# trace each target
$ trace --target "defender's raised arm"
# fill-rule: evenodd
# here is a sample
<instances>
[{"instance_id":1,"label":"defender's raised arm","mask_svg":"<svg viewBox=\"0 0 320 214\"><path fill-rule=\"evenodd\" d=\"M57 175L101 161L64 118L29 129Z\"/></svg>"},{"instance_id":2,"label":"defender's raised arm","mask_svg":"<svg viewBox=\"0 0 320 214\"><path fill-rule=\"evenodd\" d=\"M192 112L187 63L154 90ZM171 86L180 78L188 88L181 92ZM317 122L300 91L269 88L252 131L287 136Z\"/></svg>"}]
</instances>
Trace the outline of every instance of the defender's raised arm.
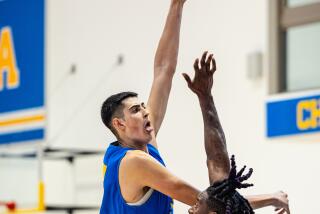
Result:
<instances>
[{"instance_id":1,"label":"defender's raised arm","mask_svg":"<svg viewBox=\"0 0 320 214\"><path fill-rule=\"evenodd\" d=\"M196 58L194 65L195 75L193 81L185 72L183 75L189 87L198 97L203 117L204 125L205 148L207 157L207 164L210 182L210 186L207 190L207 195L210 188L224 181L223 185L228 183L230 179L230 175L234 174L241 176L245 167L240 174L240 172L236 173L236 168L233 156L233 167L231 171L224 132L220 123L211 92L213 84L213 75L216 70L216 62L211 53L207 58L207 52L204 52L200 61L200 67L199 64L199 60ZM256 209L268 206L274 206L278 214L279 213L285 213L290 214L287 196L288 195L282 192L278 192L273 194L269 194L252 196L246 196L242 203L247 204L246 199L253 210ZM243 177L250 177L252 170L251 168L248 174ZM192 207L188 212L193 213L194 207ZM252 184L244 184L245 187L249 187ZM251 214L253 212L248 206L248 208ZM241 187L241 182L239 182L239 187ZM219 189L217 186L214 190ZM236 178L241 180L243 178Z\"/></svg>"},{"instance_id":2,"label":"defender's raised arm","mask_svg":"<svg viewBox=\"0 0 320 214\"><path fill-rule=\"evenodd\" d=\"M211 91L213 84L213 75L216 70L216 64L212 53L207 58L207 52L204 52L201 59L199 67L199 59L196 59L194 65L195 75L193 81L185 72L183 75L188 84L188 86L197 96L199 100L201 108L203 118L204 126L204 131L205 147L207 158L207 164L209 176L210 186L214 182L219 181L225 179L228 175L230 170L230 166L225 137L218 116L214 103Z\"/></svg>"}]
</instances>

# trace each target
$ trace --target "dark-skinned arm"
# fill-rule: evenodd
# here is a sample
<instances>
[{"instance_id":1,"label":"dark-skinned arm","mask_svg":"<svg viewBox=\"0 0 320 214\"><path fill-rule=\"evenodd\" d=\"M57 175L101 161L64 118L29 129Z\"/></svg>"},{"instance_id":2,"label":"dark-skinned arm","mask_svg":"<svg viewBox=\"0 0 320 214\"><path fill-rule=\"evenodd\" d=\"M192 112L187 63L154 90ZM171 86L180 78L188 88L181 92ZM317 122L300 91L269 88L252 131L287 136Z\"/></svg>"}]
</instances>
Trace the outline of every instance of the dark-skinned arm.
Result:
<instances>
[{"instance_id":1,"label":"dark-skinned arm","mask_svg":"<svg viewBox=\"0 0 320 214\"><path fill-rule=\"evenodd\" d=\"M288 196L285 192L281 191L280 191L270 194L254 195L245 197L249 202L251 206L253 209L257 209L269 206L273 206L274 207L277 214L290 214L290 212Z\"/></svg>"},{"instance_id":2,"label":"dark-skinned arm","mask_svg":"<svg viewBox=\"0 0 320 214\"><path fill-rule=\"evenodd\" d=\"M190 77L186 74L183 75L188 84L188 86L198 97L202 113L204 125L204 133L205 147L207 158L207 164L210 184L211 186L214 182L222 180L228 177L230 169L230 166L225 137L214 103L211 91L213 83L213 75L216 70L216 64L212 54L207 57L207 51L202 56L199 67L199 61L197 58L194 64L195 75L193 80L191 81Z\"/></svg>"},{"instance_id":3,"label":"dark-skinned arm","mask_svg":"<svg viewBox=\"0 0 320 214\"><path fill-rule=\"evenodd\" d=\"M201 108L204 124L205 147L207 158L207 164L209 175L210 185L217 181L222 180L228 177L230 169L230 166L225 138L223 130L218 117L217 111L215 107L211 91L213 83L213 75L216 70L216 64L212 54L211 53L207 59L207 52L205 52L201 58L200 67L199 66L199 61L197 58L194 64L195 76L192 82L188 75L184 73L183 75L188 84L188 86L197 96L199 100ZM253 209L257 209L268 206L274 206L277 213L278 214L290 213L288 202L287 194L281 191L280 191L273 194L257 195L245 197L249 202Z\"/></svg>"},{"instance_id":4,"label":"dark-skinned arm","mask_svg":"<svg viewBox=\"0 0 320 214\"><path fill-rule=\"evenodd\" d=\"M209 177L210 184L211 186L214 182L223 180L227 178L230 170L230 166L227 149L224 133L221 127L216 109L214 103L213 98L211 95L207 97L198 97L200 104L203 118L204 126L204 130L205 148L207 156L207 165Z\"/></svg>"}]
</instances>

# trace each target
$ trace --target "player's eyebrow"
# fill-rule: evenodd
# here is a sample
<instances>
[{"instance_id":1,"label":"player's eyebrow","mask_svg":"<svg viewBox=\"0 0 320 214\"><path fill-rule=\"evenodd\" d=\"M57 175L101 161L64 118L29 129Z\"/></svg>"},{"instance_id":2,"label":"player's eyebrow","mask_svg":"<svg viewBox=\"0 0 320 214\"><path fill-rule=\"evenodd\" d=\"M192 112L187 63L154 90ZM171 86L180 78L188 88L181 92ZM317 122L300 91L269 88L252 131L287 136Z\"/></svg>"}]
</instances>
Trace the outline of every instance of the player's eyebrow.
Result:
<instances>
[{"instance_id":1,"label":"player's eyebrow","mask_svg":"<svg viewBox=\"0 0 320 214\"><path fill-rule=\"evenodd\" d=\"M139 104L135 104L128 109L130 110L136 107L140 107L140 105Z\"/></svg>"}]
</instances>

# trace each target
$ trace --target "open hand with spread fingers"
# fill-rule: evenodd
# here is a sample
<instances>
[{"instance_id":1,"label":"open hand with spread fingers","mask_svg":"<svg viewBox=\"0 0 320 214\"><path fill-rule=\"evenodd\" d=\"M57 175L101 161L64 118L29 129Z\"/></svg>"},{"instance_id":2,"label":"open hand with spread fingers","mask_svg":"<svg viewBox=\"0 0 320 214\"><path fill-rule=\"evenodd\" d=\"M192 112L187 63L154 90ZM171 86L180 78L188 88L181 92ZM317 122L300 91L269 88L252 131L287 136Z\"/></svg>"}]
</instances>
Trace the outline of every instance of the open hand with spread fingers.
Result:
<instances>
[{"instance_id":1,"label":"open hand with spread fingers","mask_svg":"<svg viewBox=\"0 0 320 214\"><path fill-rule=\"evenodd\" d=\"M213 84L213 75L216 70L216 63L214 57L213 59L213 54L209 54L209 56L207 51L205 51L202 56L201 58L200 65L199 64L199 59L197 58L194 63L194 67L195 75L192 81L188 74L184 73L182 74L185 79L187 83L189 88L199 97L202 97L211 95L211 91Z\"/></svg>"}]
</instances>

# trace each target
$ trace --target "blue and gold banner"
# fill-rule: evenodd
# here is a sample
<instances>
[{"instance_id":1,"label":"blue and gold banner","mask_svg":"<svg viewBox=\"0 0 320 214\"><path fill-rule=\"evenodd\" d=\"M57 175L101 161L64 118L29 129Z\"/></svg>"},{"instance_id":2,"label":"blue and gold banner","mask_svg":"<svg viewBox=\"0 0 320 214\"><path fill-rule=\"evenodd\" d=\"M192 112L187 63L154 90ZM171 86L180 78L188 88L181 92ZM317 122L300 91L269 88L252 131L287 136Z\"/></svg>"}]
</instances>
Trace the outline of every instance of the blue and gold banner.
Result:
<instances>
[{"instance_id":1,"label":"blue and gold banner","mask_svg":"<svg viewBox=\"0 0 320 214\"><path fill-rule=\"evenodd\" d=\"M44 47L45 39L45 9L44 0L2 0L0 3L0 144L26 141L33 140L39 140L44 138L45 104L45 52Z\"/></svg>"},{"instance_id":2,"label":"blue and gold banner","mask_svg":"<svg viewBox=\"0 0 320 214\"><path fill-rule=\"evenodd\" d=\"M269 101L267 104L267 137L273 137L287 135L307 133L320 131L320 94L318 95L311 96L275 101Z\"/></svg>"}]
</instances>

